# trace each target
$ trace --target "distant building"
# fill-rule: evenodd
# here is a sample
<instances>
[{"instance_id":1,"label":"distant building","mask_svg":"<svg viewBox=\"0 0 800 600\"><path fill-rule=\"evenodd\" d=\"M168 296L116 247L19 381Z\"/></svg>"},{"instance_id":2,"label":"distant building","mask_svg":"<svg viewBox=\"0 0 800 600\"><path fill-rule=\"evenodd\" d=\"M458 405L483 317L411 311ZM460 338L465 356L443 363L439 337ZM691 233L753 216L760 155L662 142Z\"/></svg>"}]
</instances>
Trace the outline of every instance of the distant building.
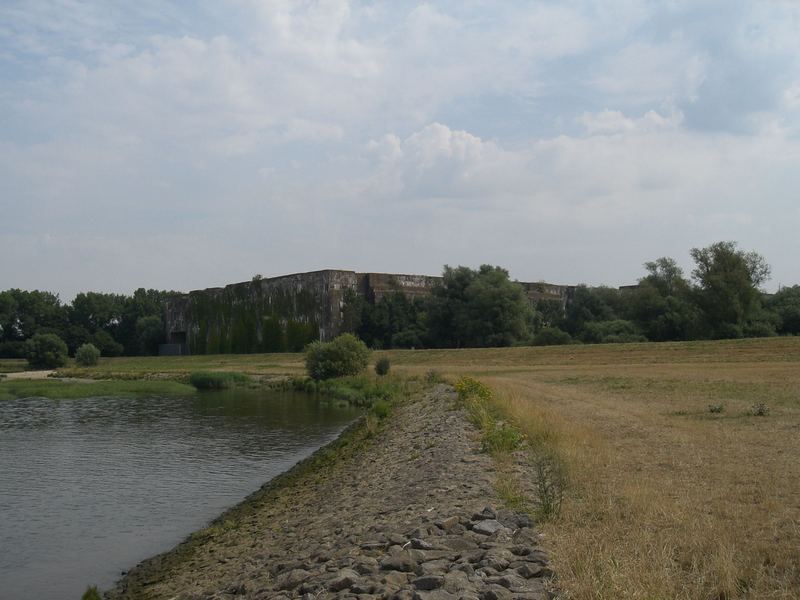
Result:
<instances>
[{"instance_id":1,"label":"distant building","mask_svg":"<svg viewBox=\"0 0 800 600\"><path fill-rule=\"evenodd\" d=\"M166 330L168 343L161 346L161 354L241 353L299 351L308 343L317 339L329 340L341 333L345 295L349 290L374 304L386 295L401 292L411 298L427 296L432 288L442 281L441 277L404 274L360 273L338 270L323 270L268 278L255 278L251 281L227 285L223 288L212 288L171 296L166 303ZM554 300L565 306L571 287L544 283L521 283L532 304L540 300Z\"/></svg>"}]
</instances>

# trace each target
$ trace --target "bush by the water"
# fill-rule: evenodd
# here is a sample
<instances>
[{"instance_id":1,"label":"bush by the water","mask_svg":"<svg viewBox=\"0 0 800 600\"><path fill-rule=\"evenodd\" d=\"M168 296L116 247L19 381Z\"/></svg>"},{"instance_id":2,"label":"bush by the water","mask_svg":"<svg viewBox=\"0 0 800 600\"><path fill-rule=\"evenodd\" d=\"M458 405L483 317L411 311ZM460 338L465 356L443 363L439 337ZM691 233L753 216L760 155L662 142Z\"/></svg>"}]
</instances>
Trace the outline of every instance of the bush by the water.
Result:
<instances>
[{"instance_id":1,"label":"bush by the water","mask_svg":"<svg viewBox=\"0 0 800 600\"><path fill-rule=\"evenodd\" d=\"M382 357L377 360L374 368L377 375L382 376L388 374L390 369L390 360L386 357Z\"/></svg>"},{"instance_id":2,"label":"bush by the water","mask_svg":"<svg viewBox=\"0 0 800 600\"><path fill-rule=\"evenodd\" d=\"M93 366L97 364L101 353L92 343L87 343L82 345L76 350L75 357L76 363L81 366Z\"/></svg>"},{"instance_id":3,"label":"bush by the water","mask_svg":"<svg viewBox=\"0 0 800 600\"><path fill-rule=\"evenodd\" d=\"M289 381L286 385L293 389L310 393L319 393L332 398L345 401L355 406L369 407L382 400L390 401L403 395L407 392L405 384L402 380L391 377L375 378L362 375L356 376L325 380L316 380L308 378L296 378Z\"/></svg>"},{"instance_id":4,"label":"bush by the water","mask_svg":"<svg viewBox=\"0 0 800 600\"><path fill-rule=\"evenodd\" d=\"M349 375L355 375L363 371L368 366L370 351L362 341L350 334L342 334L330 342L323 342L319 341L309 344L306 349L306 368L309 376L316 380L320 380Z\"/></svg>"},{"instance_id":5,"label":"bush by the water","mask_svg":"<svg viewBox=\"0 0 800 600\"><path fill-rule=\"evenodd\" d=\"M373 412L379 419L383 419L387 417L391 410L391 404L386 400L382 399L375 402L372 408Z\"/></svg>"},{"instance_id":6,"label":"bush by the water","mask_svg":"<svg viewBox=\"0 0 800 600\"><path fill-rule=\"evenodd\" d=\"M86 590L82 596L81 600L101 600L101 596L96 586L91 586Z\"/></svg>"},{"instance_id":7,"label":"bush by the water","mask_svg":"<svg viewBox=\"0 0 800 600\"><path fill-rule=\"evenodd\" d=\"M219 389L227 389L232 387L246 385L251 381L249 376L245 374L236 372L213 372L203 371L191 373L189 379L190 383L198 390Z\"/></svg>"},{"instance_id":8,"label":"bush by the water","mask_svg":"<svg viewBox=\"0 0 800 600\"><path fill-rule=\"evenodd\" d=\"M66 365L67 361L68 351L66 343L55 334L36 334L26 342L26 356L30 365L36 368L54 368Z\"/></svg>"}]
</instances>

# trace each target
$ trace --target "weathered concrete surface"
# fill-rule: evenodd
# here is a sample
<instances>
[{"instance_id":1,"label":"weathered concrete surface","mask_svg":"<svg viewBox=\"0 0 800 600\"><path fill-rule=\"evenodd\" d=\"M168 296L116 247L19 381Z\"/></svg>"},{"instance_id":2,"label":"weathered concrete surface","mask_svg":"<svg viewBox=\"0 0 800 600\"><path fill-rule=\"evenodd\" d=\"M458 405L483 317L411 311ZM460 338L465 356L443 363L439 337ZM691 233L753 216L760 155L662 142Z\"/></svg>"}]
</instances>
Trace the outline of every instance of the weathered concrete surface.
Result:
<instances>
[{"instance_id":1,"label":"weathered concrete surface","mask_svg":"<svg viewBox=\"0 0 800 600\"><path fill-rule=\"evenodd\" d=\"M344 299L349 291L373 303L390 294L401 292L411 299L429 295L432 288L442 281L441 277L405 274L361 273L337 270L325 270L270 278L262 278L218 288L211 288L173 296L167 300L165 320L169 344L183 344L185 354L299 351L307 343L316 339L329 340L342 332ZM557 302L564 308L572 287L545 283L521 283L531 303L546 300Z\"/></svg>"},{"instance_id":2,"label":"weathered concrete surface","mask_svg":"<svg viewBox=\"0 0 800 600\"><path fill-rule=\"evenodd\" d=\"M155 559L128 574L107 597L114 599L142 598L186 600L244 598L252 599L327 598L442 599L488 600L496 598L542 600L547 598L548 561L528 517L486 507L496 505L492 485L494 467L490 457L480 452L476 433L461 410L455 410L455 395L444 385L398 409L373 444L347 461L299 479L289 487L255 501L257 509L246 513L237 527L219 531L176 561Z\"/></svg>"}]
</instances>

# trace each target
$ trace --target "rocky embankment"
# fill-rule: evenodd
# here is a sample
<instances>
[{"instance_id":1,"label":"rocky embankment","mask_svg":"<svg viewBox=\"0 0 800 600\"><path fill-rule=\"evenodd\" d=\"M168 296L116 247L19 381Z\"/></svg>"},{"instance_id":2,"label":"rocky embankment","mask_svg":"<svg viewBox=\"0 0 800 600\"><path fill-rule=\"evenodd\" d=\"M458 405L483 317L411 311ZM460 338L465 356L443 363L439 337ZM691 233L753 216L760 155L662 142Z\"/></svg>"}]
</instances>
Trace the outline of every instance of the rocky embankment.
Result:
<instances>
[{"instance_id":1,"label":"rocky embankment","mask_svg":"<svg viewBox=\"0 0 800 600\"><path fill-rule=\"evenodd\" d=\"M330 598L447 600L546 599L551 570L529 517L497 509L492 484L494 469L491 458L480 452L477 433L455 404L455 394L444 385L439 387L398 408L387 426L366 449L329 467L304 474L290 485L271 492L269 485L248 501L254 508L243 513L234 526L212 528L200 543L190 541L170 553L145 562L120 581L107 598L222 599L325 599Z\"/></svg>"}]
</instances>

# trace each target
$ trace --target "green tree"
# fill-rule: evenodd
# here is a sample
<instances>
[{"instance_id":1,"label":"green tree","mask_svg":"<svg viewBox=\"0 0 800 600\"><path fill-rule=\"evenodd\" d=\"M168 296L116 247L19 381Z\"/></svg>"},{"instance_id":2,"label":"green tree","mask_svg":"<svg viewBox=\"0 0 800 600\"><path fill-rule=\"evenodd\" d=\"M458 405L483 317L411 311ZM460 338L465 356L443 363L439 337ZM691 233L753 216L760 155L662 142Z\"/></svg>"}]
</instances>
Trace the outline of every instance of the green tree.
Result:
<instances>
[{"instance_id":1,"label":"green tree","mask_svg":"<svg viewBox=\"0 0 800 600\"><path fill-rule=\"evenodd\" d=\"M789 287L785 287L780 290L769 298L766 304L768 309L776 314L778 318L778 332L782 334L800 335L800 285L796 285Z\"/></svg>"},{"instance_id":2,"label":"green tree","mask_svg":"<svg viewBox=\"0 0 800 600\"><path fill-rule=\"evenodd\" d=\"M477 271L461 266L454 268L445 266L441 285L432 289L428 315L429 335L433 345L447 347L473 347L506 346L529 338L529 325L532 320L532 309L522 286L510 280L508 272L503 268L483 264Z\"/></svg>"},{"instance_id":3,"label":"green tree","mask_svg":"<svg viewBox=\"0 0 800 600\"><path fill-rule=\"evenodd\" d=\"M616 291L609 288L592 288L585 285L578 285L572 292L567 303L564 319L560 327L574 337L581 337L588 323L596 321L608 321L616 319L617 315L612 305L616 303ZM613 297L613 302L608 301Z\"/></svg>"},{"instance_id":4,"label":"green tree","mask_svg":"<svg viewBox=\"0 0 800 600\"><path fill-rule=\"evenodd\" d=\"M3 341L22 341L32 337L35 333L61 331L65 326L67 321L65 308L61 303L57 294L35 290L27 291L16 289L10 289L2 294L0 300L0 333Z\"/></svg>"},{"instance_id":5,"label":"green tree","mask_svg":"<svg viewBox=\"0 0 800 600\"><path fill-rule=\"evenodd\" d=\"M644 265L648 273L639 283L649 285L656 289L662 297L675 296L685 292L689 289L689 283L684 277L683 271L674 259L667 257L662 257L650 262L646 262Z\"/></svg>"},{"instance_id":6,"label":"green tree","mask_svg":"<svg viewBox=\"0 0 800 600\"><path fill-rule=\"evenodd\" d=\"M124 351L124 347L119 343L105 330L98 330L92 335L91 342L100 350L102 355L108 357L112 357L121 356Z\"/></svg>"},{"instance_id":7,"label":"green tree","mask_svg":"<svg viewBox=\"0 0 800 600\"><path fill-rule=\"evenodd\" d=\"M376 348L409 347L424 347L424 341L427 336L427 308L425 302L420 299L411 300L402 291L398 291L384 295L376 304L372 305L360 299L361 313L359 319L359 325L356 331L357 335L370 346Z\"/></svg>"},{"instance_id":8,"label":"green tree","mask_svg":"<svg viewBox=\"0 0 800 600\"><path fill-rule=\"evenodd\" d=\"M749 322L756 321L761 314L761 294L759 287L769 278L770 268L763 257L755 252L745 252L738 249L736 242L722 241L703 248L693 248L690 253L696 265L692 275L696 283L696 293L697 303L703 314L703 320L709 337L716 338L743 337Z\"/></svg>"},{"instance_id":9,"label":"green tree","mask_svg":"<svg viewBox=\"0 0 800 600\"><path fill-rule=\"evenodd\" d=\"M72 304L70 314L70 322L82 326L92 334L102 329L113 335L113 331L117 329L122 322L125 300L125 296L114 294L92 292L78 293Z\"/></svg>"},{"instance_id":10,"label":"green tree","mask_svg":"<svg viewBox=\"0 0 800 600\"><path fill-rule=\"evenodd\" d=\"M656 341L683 340L691 339L697 336L701 316L693 298L690 284L684 277L682 270L672 258L664 257L644 264L648 274L639 281L639 285L635 288L622 290L621 295L624 300L624 310L620 312L624 318L634 321L649 340Z\"/></svg>"},{"instance_id":11,"label":"green tree","mask_svg":"<svg viewBox=\"0 0 800 600\"><path fill-rule=\"evenodd\" d=\"M29 364L33 367L38 368L53 368L64 366L67 362L67 347L63 340L54 334L44 333L38 333L31 337L26 343L26 351Z\"/></svg>"},{"instance_id":12,"label":"green tree","mask_svg":"<svg viewBox=\"0 0 800 600\"><path fill-rule=\"evenodd\" d=\"M159 345L165 341L164 325L160 316L151 315L138 318L136 325L136 337L138 341L138 349L141 354L148 355L154 355L158 354Z\"/></svg>"}]
</instances>

